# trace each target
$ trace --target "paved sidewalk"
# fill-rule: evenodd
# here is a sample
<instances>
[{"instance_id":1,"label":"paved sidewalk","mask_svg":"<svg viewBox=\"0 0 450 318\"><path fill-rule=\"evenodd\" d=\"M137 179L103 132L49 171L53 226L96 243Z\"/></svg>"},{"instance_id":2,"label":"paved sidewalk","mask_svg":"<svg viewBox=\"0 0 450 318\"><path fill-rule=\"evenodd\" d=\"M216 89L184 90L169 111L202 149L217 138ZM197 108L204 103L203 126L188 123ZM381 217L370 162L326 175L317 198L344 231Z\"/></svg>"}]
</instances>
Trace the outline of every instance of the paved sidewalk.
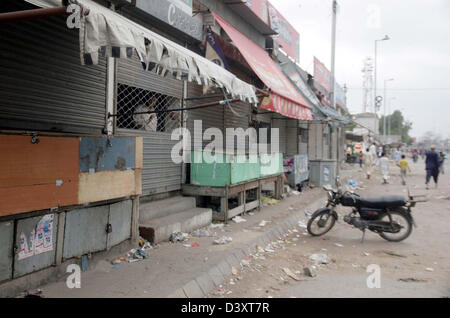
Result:
<instances>
[{"instance_id":1,"label":"paved sidewalk","mask_svg":"<svg viewBox=\"0 0 450 318\"><path fill-rule=\"evenodd\" d=\"M291 195L276 205L263 207L260 212L242 216L247 222L237 223L230 221L222 230L216 229L217 237L226 236L232 237L232 242L225 245L213 245L214 237L194 237L183 243L172 243L166 242L159 244L158 248L149 250L149 258L135 263L122 262L118 268L114 268L110 261L115 258L98 261L96 267L81 274L81 289L69 289L66 285L65 280L41 286L45 297L192 297L203 297L219 285L231 275L231 267L240 268L240 262L255 252L256 245L264 246L268 243L277 239L290 229L294 228L299 220L305 220L304 209L313 210L322 205L325 200L325 192L320 188L306 190L297 195ZM348 175L358 170L344 170L342 175ZM191 244L196 242L199 246L194 247L184 247L186 243ZM263 228L258 226L262 220L269 221Z\"/></svg>"}]
</instances>

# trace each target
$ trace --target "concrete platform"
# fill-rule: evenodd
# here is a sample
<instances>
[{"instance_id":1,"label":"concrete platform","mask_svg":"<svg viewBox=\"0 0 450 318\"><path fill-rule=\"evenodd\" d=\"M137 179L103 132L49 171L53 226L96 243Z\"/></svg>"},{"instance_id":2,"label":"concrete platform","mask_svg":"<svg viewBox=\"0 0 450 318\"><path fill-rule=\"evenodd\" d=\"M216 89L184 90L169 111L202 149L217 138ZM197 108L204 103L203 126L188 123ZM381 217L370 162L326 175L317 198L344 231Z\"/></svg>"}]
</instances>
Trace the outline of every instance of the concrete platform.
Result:
<instances>
[{"instance_id":1,"label":"concrete platform","mask_svg":"<svg viewBox=\"0 0 450 318\"><path fill-rule=\"evenodd\" d=\"M195 208L196 208L196 202L194 197L184 196L176 196L171 198L162 200L143 203L140 203L139 220L139 224L144 223L150 220L166 216Z\"/></svg>"},{"instance_id":2,"label":"concrete platform","mask_svg":"<svg viewBox=\"0 0 450 318\"><path fill-rule=\"evenodd\" d=\"M179 232L190 232L202 227L204 227L210 224L212 220L212 210L205 208L192 208L188 210L153 219L139 224L140 235L144 238L153 243L157 243L169 240L172 233Z\"/></svg>"}]
</instances>

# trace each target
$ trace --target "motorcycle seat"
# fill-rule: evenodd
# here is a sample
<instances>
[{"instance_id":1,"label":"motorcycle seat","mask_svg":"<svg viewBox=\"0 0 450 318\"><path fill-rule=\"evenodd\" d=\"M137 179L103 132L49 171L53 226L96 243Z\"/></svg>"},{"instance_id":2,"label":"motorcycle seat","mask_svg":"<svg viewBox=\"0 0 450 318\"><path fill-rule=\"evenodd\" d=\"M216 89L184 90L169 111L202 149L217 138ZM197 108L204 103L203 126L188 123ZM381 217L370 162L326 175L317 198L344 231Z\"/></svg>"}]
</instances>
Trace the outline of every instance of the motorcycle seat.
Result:
<instances>
[{"instance_id":1,"label":"motorcycle seat","mask_svg":"<svg viewBox=\"0 0 450 318\"><path fill-rule=\"evenodd\" d=\"M385 196L374 198L361 197L356 195L350 195L346 194L341 200L342 205L347 206L361 207L365 207L377 209L391 208L403 206L406 204L405 198L403 196L395 195L389 196Z\"/></svg>"},{"instance_id":2,"label":"motorcycle seat","mask_svg":"<svg viewBox=\"0 0 450 318\"><path fill-rule=\"evenodd\" d=\"M361 207L378 208L387 208L400 207L405 205L406 203L405 198L402 196L397 195L393 195L391 196L385 196L374 198L368 198L362 197L356 198L357 204L357 206Z\"/></svg>"}]
</instances>

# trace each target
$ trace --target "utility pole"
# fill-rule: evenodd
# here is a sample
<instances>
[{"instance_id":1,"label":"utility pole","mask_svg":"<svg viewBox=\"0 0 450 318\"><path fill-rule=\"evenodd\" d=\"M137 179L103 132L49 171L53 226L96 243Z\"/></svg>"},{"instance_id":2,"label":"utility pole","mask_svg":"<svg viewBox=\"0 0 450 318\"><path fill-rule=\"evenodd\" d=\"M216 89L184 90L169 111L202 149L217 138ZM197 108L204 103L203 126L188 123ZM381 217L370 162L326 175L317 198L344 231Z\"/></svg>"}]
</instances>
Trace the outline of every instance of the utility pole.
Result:
<instances>
[{"instance_id":1,"label":"utility pole","mask_svg":"<svg viewBox=\"0 0 450 318\"><path fill-rule=\"evenodd\" d=\"M334 109L336 109L335 87L335 53L336 31L336 25L337 5L338 5L336 0L333 0L332 5L332 33L331 54L331 73L330 84L331 88L330 97L331 104Z\"/></svg>"},{"instance_id":2,"label":"utility pole","mask_svg":"<svg viewBox=\"0 0 450 318\"><path fill-rule=\"evenodd\" d=\"M386 128L386 116L387 118L386 109L387 104L386 93L386 83L389 81L393 81L394 79L392 78L390 79L388 79L384 80L384 102L383 100L384 108L384 113L383 126L383 130L384 142L387 143Z\"/></svg>"},{"instance_id":3,"label":"utility pole","mask_svg":"<svg viewBox=\"0 0 450 318\"><path fill-rule=\"evenodd\" d=\"M374 42L375 49L374 56L374 95L375 109L376 107L377 89L377 42L383 41L390 40L389 36L388 35L384 35L386 36L382 39L376 40Z\"/></svg>"}]
</instances>

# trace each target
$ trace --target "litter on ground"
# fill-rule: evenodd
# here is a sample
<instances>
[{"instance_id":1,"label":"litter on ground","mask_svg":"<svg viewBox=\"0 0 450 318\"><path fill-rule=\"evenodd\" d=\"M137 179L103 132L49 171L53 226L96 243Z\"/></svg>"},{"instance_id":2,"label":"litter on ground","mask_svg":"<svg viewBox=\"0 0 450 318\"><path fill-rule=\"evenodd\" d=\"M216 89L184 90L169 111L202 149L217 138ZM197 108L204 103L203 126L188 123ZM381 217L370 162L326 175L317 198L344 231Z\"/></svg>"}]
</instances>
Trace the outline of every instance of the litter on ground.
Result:
<instances>
[{"instance_id":1,"label":"litter on ground","mask_svg":"<svg viewBox=\"0 0 450 318\"><path fill-rule=\"evenodd\" d=\"M228 243L232 241L232 238L231 237L223 236L221 237L216 239L212 242L216 245L223 245Z\"/></svg>"},{"instance_id":2,"label":"litter on ground","mask_svg":"<svg viewBox=\"0 0 450 318\"><path fill-rule=\"evenodd\" d=\"M315 253L317 254L313 254L309 257L312 261L313 260L318 264L327 264L329 263L329 259L327 255L322 253Z\"/></svg>"},{"instance_id":3,"label":"litter on ground","mask_svg":"<svg viewBox=\"0 0 450 318\"><path fill-rule=\"evenodd\" d=\"M239 216L235 216L232 220L236 223L240 223L248 221L247 220Z\"/></svg>"}]
</instances>

